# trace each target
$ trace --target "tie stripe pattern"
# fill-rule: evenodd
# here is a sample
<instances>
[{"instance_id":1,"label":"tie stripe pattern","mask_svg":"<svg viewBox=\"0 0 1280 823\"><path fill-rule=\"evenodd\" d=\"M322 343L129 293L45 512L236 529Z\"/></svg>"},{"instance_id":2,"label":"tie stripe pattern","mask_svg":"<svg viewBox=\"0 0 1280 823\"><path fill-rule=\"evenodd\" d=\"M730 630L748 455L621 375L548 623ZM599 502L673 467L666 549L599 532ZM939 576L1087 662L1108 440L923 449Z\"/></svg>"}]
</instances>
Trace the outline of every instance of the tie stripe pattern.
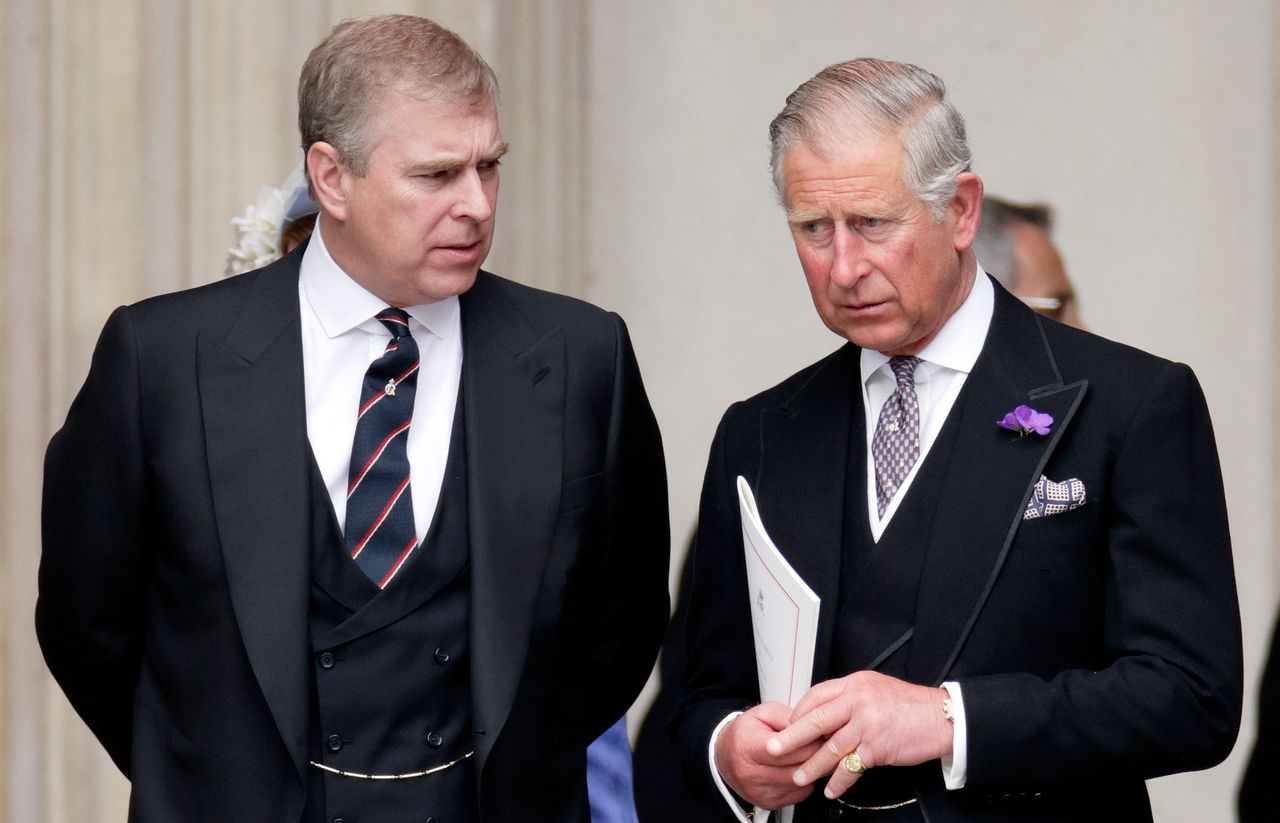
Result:
<instances>
[{"instance_id":1,"label":"tie stripe pattern","mask_svg":"<svg viewBox=\"0 0 1280 823\"><path fill-rule=\"evenodd\" d=\"M895 377L896 388L882 407L872 442L872 453L875 466L878 515L883 515L920 454L920 413L918 399L915 392L914 373L920 359L916 357L895 356L890 359L890 367Z\"/></svg>"},{"instance_id":2,"label":"tie stripe pattern","mask_svg":"<svg viewBox=\"0 0 1280 823\"><path fill-rule=\"evenodd\" d=\"M409 332L408 315L400 309L386 309L376 317L393 334L383 354L369 366L364 378L350 466L344 533L345 547L362 571L381 589L390 583L417 546L407 451L407 442L414 406L419 360L418 346Z\"/></svg>"}]
</instances>

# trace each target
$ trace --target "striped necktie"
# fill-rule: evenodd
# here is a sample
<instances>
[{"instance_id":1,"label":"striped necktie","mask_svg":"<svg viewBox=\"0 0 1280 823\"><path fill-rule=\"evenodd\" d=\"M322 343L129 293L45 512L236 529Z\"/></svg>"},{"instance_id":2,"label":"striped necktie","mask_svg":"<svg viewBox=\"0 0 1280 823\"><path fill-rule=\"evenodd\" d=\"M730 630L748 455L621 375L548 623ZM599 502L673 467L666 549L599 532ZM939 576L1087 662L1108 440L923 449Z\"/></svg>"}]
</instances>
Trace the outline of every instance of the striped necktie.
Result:
<instances>
[{"instance_id":1,"label":"striped necktie","mask_svg":"<svg viewBox=\"0 0 1280 823\"><path fill-rule=\"evenodd\" d=\"M350 466L344 534L345 547L360 568L381 589L393 579L417 545L410 482L410 470L406 446L413 412L419 359L418 346L409 332L408 315L401 309L388 308L376 317L393 335L382 355L369 366L364 378Z\"/></svg>"}]
</instances>

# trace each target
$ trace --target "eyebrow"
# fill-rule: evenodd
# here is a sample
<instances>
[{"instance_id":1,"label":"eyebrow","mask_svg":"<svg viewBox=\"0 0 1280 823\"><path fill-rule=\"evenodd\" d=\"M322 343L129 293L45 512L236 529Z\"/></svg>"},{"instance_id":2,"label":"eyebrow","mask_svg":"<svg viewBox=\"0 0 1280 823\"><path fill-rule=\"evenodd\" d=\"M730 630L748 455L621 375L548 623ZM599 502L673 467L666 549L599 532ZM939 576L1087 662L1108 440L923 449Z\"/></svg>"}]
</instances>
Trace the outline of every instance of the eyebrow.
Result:
<instances>
[{"instance_id":1,"label":"eyebrow","mask_svg":"<svg viewBox=\"0 0 1280 823\"><path fill-rule=\"evenodd\" d=\"M468 165L468 158L457 155L442 155L413 163L409 167L410 174L425 171L447 171L461 168ZM508 152L509 144L504 141L497 144L490 150L482 153L477 162L489 162L498 160Z\"/></svg>"},{"instance_id":2,"label":"eyebrow","mask_svg":"<svg viewBox=\"0 0 1280 823\"><path fill-rule=\"evenodd\" d=\"M812 222L816 222L825 219L825 215L820 214L816 212L793 210L789 209L786 213L787 220L789 224L794 224Z\"/></svg>"}]
</instances>

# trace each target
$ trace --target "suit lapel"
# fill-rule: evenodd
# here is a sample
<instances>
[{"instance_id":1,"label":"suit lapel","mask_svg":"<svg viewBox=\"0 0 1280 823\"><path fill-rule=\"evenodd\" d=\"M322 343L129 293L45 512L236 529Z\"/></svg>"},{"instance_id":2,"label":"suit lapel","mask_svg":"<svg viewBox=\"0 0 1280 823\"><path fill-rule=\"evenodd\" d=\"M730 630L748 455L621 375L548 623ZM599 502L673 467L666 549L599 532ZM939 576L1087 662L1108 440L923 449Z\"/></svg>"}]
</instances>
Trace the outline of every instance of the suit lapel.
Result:
<instances>
[{"instance_id":1,"label":"suit lapel","mask_svg":"<svg viewBox=\"0 0 1280 823\"><path fill-rule=\"evenodd\" d=\"M258 275L240 317L225 340L202 335L197 343L197 369L213 503L233 607L253 671L301 777L305 768L307 747L307 609L309 495L308 456L297 280L299 255L293 255Z\"/></svg>"},{"instance_id":2,"label":"suit lapel","mask_svg":"<svg viewBox=\"0 0 1280 823\"><path fill-rule=\"evenodd\" d=\"M566 364L563 336L559 328L539 335L524 319L491 276L481 271L475 285L461 299L464 349L463 391L468 472L469 529L472 569L472 682L476 729L484 730L476 745L478 776L511 708L527 654L535 599L552 543L562 472L563 416Z\"/></svg>"},{"instance_id":3,"label":"suit lapel","mask_svg":"<svg viewBox=\"0 0 1280 823\"><path fill-rule=\"evenodd\" d=\"M941 682L954 662L997 577L1017 531L1031 489L1070 423L1084 396L1087 380L1064 385L1040 325L1043 321L997 285L995 310L987 341L944 426L958 428L950 454L922 574L909 674L914 681ZM1055 421L1049 436L1019 435L996 426L996 422L1020 403L1051 414Z\"/></svg>"},{"instance_id":4,"label":"suit lapel","mask_svg":"<svg viewBox=\"0 0 1280 823\"><path fill-rule=\"evenodd\" d=\"M849 459L864 463L863 449L849 450L850 441L863 442L865 425L859 394L855 392L859 350L849 344L827 358L800 391L780 407L762 411L761 463L758 478L748 478L755 492L764 527L789 562L821 599L814 667L814 681L825 678L829 662L839 587L845 505L850 499L846 483Z\"/></svg>"}]
</instances>

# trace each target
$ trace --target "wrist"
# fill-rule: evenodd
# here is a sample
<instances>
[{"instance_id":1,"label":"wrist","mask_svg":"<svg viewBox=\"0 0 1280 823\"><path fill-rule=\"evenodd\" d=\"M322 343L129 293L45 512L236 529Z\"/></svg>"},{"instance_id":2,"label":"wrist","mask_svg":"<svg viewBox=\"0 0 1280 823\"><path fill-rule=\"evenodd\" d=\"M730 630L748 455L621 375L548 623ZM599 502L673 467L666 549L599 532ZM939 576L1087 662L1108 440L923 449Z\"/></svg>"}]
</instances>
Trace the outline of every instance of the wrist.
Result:
<instances>
[{"instance_id":1,"label":"wrist","mask_svg":"<svg viewBox=\"0 0 1280 823\"><path fill-rule=\"evenodd\" d=\"M939 739L941 747L940 757L948 757L953 754L954 740L955 708L949 691L941 686L935 690L937 699L937 716L939 727Z\"/></svg>"}]
</instances>

